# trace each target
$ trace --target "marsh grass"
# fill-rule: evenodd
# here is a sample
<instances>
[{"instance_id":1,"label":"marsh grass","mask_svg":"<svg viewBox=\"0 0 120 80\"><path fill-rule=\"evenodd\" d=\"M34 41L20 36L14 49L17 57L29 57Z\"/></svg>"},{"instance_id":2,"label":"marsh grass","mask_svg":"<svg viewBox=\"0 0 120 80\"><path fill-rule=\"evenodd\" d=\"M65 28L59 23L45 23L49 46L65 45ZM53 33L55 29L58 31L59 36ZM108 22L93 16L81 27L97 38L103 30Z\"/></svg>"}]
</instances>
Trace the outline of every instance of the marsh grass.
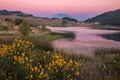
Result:
<instances>
[{"instance_id":1,"label":"marsh grass","mask_svg":"<svg viewBox=\"0 0 120 80\"><path fill-rule=\"evenodd\" d=\"M59 33L55 32L51 32L50 35L55 35L62 36L64 38L69 38L74 39L75 38L75 34L72 32Z\"/></svg>"},{"instance_id":2,"label":"marsh grass","mask_svg":"<svg viewBox=\"0 0 120 80\"><path fill-rule=\"evenodd\" d=\"M47 40L45 36L41 35L36 35L38 36L32 36L27 38L27 40L31 41L31 43L32 41L35 47L36 48L42 50L44 50L49 51L47 50L53 51L53 48L51 43L48 39Z\"/></svg>"},{"instance_id":3,"label":"marsh grass","mask_svg":"<svg viewBox=\"0 0 120 80\"><path fill-rule=\"evenodd\" d=\"M97 49L95 52L95 56L90 60L86 61L84 66L83 67L81 72L82 78L84 80L119 80L120 78L120 49Z\"/></svg>"},{"instance_id":4,"label":"marsh grass","mask_svg":"<svg viewBox=\"0 0 120 80\"><path fill-rule=\"evenodd\" d=\"M12 44L13 41L15 37L9 37L5 38L0 38L0 44L4 44L8 45Z\"/></svg>"},{"instance_id":5,"label":"marsh grass","mask_svg":"<svg viewBox=\"0 0 120 80\"><path fill-rule=\"evenodd\" d=\"M52 45L52 41L57 39L64 38L71 38L71 39L75 38L75 35L74 34L69 32L70 33L63 33L49 32L51 33L47 33L35 34L28 37L27 40L32 41L35 46L35 48L41 49L42 50L46 50L47 51L48 50L53 51L54 49Z\"/></svg>"},{"instance_id":6,"label":"marsh grass","mask_svg":"<svg viewBox=\"0 0 120 80\"><path fill-rule=\"evenodd\" d=\"M19 36L17 34L9 33L1 33L0 36Z\"/></svg>"}]
</instances>

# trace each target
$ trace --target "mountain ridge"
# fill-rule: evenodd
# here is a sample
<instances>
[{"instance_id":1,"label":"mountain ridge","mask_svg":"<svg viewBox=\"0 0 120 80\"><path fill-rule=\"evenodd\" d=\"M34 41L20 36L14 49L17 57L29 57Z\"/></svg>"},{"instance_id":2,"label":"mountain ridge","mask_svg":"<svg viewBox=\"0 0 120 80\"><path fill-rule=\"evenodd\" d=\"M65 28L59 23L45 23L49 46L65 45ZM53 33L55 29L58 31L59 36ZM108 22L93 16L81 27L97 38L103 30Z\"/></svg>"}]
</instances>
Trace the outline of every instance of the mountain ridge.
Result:
<instances>
[{"instance_id":1,"label":"mountain ridge","mask_svg":"<svg viewBox=\"0 0 120 80\"><path fill-rule=\"evenodd\" d=\"M0 10L0 15L4 16L9 15L14 15L22 17L33 17L33 15L32 14L28 14L20 11L12 11L4 10Z\"/></svg>"},{"instance_id":2,"label":"mountain ridge","mask_svg":"<svg viewBox=\"0 0 120 80\"><path fill-rule=\"evenodd\" d=\"M104 13L92 18L85 20L85 22L98 22L103 25L113 25L120 26L120 9L117 9L117 10L105 12Z\"/></svg>"},{"instance_id":3,"label":"mountain ridge","mask_svg":"<svg viewBox=\"0 0 120 80\"><path fill-rule=\"evenodd\" d=\"M67 14L63 13L58 13L60 14L53 15L52 18L57 18L61 19L65 17L70 17L71 19L71 16Z\"/></svg>"}]
</instances>

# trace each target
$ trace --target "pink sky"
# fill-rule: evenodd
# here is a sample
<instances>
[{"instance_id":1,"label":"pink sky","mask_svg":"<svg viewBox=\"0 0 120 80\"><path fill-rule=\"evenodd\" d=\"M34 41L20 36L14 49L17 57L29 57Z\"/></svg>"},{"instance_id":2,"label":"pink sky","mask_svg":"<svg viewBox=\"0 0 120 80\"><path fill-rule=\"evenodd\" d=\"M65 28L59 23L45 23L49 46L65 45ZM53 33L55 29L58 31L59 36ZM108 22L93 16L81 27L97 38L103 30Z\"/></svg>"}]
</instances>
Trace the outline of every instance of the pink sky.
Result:
<instances>
[{"instance_id":1,"label":"pink sky","mask_svg":"<svg viewBox=\"0 0 120 80\"><path fill-rule=\"evenodd\" d=\"M42 14L47 15L51 15L59 13L75 14L99 14L104 12L113 10L118 9L120 8L120 0L0 0L0 9L15 10L21 11L34 14L35 15L41 15L39 14L44 15Z\"/></svg>"}]
</instances>

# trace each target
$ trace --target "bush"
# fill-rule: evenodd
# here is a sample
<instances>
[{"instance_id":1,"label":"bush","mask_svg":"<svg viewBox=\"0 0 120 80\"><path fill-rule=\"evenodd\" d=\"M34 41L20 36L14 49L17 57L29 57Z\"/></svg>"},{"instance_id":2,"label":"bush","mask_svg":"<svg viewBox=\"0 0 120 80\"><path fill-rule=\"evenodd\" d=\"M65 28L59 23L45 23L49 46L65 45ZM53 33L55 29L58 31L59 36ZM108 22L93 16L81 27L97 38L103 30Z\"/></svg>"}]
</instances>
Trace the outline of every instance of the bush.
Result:
<instances>
[{"instance_id":1,"label":"bush","mask_svg":"<svg viewBox=\"0 0 120 80\"><path fill-rule=\"evenodd\" d=\"M46 25L44 24L42 24L41 29L41 31L44 31L42 32L46 31Z\"/></svg>"},{"instance_id":2,"label":"bush","mask_svg":"<svg viewBox=\"0 0 120 80\"><path fill-rule=\"evenodd\" d=\"M30 30L31 30L29 25L27 21L23 21L19 28L19 30L23 37L27 37L25 36L29 35Z\"/></svg>"},{"instance_id":3,"label":"bush","mask_svg":"<svg viewBox=\"0 0 120 80\"><path fill-rule=\"evenodd\" d=\"M14 40L13 44L9 46L8 45L4 45L0 46L0 67L1 65L0 70L0 76L2 80L8 80L6 79L11 80L21 80L25 79L29 72L29 70L27 68L27 63L30 64L30 60L29 55L31 52L31 50L33 46L31 42L20 40Z\"/></svg>"},{"instance_id":4,"label":"bush","mask_svg":"<svg viewBox=\"0 0 120 80\"><path fill-rule=\"evenodd\" d=\"M12 22L13 20L9 18L5 18L5 21L8 22Z\"/></svg>"},{"instance_id":5,"label":"bush","mask_svg":"<svg viewBox=\"0 0 120 80\"><path fill-rule=\"evenodd\" d=\"M15 25L20 25L23 21L24 20L20 19L16 18L14 21Z\"/></svg>"}]
</instances>

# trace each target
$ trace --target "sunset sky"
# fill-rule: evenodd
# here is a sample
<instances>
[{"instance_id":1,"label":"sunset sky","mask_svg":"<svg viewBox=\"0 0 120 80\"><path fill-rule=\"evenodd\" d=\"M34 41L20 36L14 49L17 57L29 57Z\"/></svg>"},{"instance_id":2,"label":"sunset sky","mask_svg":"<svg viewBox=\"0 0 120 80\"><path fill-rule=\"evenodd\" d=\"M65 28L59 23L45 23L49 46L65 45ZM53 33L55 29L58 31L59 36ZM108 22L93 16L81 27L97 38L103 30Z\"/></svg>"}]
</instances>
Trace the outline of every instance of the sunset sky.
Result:
<instances>
[{"instance_id":1,"label":"sunset sky","mask_svg":"<svg viewBox=\"0 0 120 80\"><path fill-rule=\"evenodd\" d=\"M63 13L71 15L75 17L79 17L81 20L84 19L94 16L95 16L104 12L113 10L118 9L120 9L120 0L0 0L0 8L1 10L5 9L14 11L18 10L16 11L22 11L28 13L30 13L37 16L49 16L54 15L59 13Z\"/></svg>"}]
</instances>

